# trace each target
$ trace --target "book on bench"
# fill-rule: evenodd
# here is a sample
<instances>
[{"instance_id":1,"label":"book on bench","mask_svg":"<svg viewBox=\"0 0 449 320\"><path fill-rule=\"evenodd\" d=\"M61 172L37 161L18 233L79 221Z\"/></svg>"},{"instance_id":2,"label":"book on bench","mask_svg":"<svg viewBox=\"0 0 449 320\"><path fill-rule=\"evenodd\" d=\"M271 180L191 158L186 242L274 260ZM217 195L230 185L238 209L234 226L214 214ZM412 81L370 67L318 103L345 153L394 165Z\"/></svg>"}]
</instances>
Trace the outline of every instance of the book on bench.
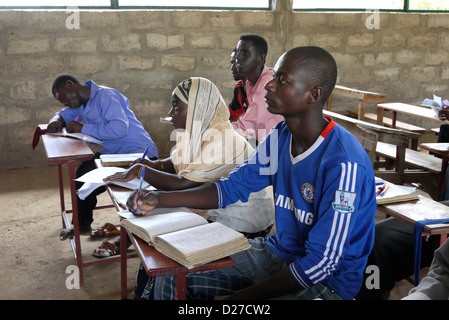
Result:
<instances>
[{"instance_id":1,"label":"book on bench","mask_svg":"<svg viewBox=\"0 0 449 320\"><path fill-rule=\"evenodd\" d=\"M376 189L377 191L379 186L386 188L385 190L377 195L376 196L377 203L378 205L383 204L387 204L401 202L405 201L418 200L418 193L415 187L404 186L402 185L397 185L377 177L375 178L376 184ZM384 185L377 185L381 183Z\"/></svg>"},{"instance_id":2,"label":"book on bench","mask_svg":"<svg viewBox=\"0 0 449 320\"><path fill-rule=\"evenodd\" d=\"M129 218L122 220L121 225L143 240L147 242L160 252L174 260L189 269L213 261L226 257L240 251L247 250L250 246L248 240L244 235L218 222L214 222L210 223L203 217L186 209L185 211L176 211L164 213L158 213L140 217Z\"/></svg>"}]
</instances>

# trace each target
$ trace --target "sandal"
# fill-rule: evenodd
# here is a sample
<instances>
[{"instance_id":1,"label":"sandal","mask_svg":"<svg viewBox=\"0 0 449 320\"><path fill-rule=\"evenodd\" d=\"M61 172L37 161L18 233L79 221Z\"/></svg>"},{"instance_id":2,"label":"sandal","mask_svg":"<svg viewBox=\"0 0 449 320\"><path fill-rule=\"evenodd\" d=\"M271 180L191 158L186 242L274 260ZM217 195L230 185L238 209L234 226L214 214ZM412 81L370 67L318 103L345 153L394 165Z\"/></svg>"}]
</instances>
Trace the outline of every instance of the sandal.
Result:
<instances>
[{"instance_id":1,"label":"sandal","mask_svg":"<svg viewBox=\"0 0 449 320\"><path fill-rule=\"evenodd\" d=\"M104 225L98 228L92 230L91 235L91 236L96 237L100 237L113 235L120 234L120 227L117 228L116 226L110 223L105 223Z\"/></svg>"},{"instance_id":2,"label":"sandal","mask_svg":"<svg viewBox=\"0 0 449 320\"><path fill-rule=\"evenodd\" d=\"M93 253L92 254L94 257L101 258L113 256L121 254L120 253L120 248L116 245L107 241L104 241L101 246L95 249Z\"/></svg>"}]
</instances>

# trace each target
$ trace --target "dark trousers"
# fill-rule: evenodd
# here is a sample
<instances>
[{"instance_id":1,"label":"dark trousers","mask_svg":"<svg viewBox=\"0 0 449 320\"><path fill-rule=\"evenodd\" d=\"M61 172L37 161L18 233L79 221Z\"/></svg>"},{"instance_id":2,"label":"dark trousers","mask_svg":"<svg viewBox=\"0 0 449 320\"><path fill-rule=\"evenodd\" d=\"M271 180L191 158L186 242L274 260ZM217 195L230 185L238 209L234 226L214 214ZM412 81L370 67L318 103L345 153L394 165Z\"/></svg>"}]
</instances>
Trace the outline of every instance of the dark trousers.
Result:
<instances>
[{"instance_id":1,"label":"dark trousers","mask_svg":"<svg viewBox=\"0 0 449 320\"><path fill-rule=\"evenodd\" d=\"M375 242L371 253L368 259L367 266L374 265L379 268L380 278L380 289L368 289L365 283L366 279L372 274L369 272L365 272L362 287L356 299L361 300L388 300L390 292L394 287L396 281L400 281L409 277L414 274L414 254L415 250L414 239L414 230L413 226L398 220L392 217L376 222L375 235ZM421 268L430 266L432 261L434 252L439 243L439 236L432 236L428 238L423 237L422 243L421 262Z\"/></svg>"},{"instance_id":2,"label":"dark trousers","mask_svg":"<svg viewBox=\"0 0 449 320\"><path fill-rule=\"evenodd\" d=\"M97 196L102 193L106 191L106 187L102 186L93 191L85 200L81 200L77 195L78 217L79 226L81 231L89 229L93 221L93 211L97 204ZM100 155L98 152L93 159L82 162L76 172L76 179L87 173L97 168L95 163L95 159L98 159ZM77 190L85 183L76 181L76 188Z\"/></svg>"}]
</instances>

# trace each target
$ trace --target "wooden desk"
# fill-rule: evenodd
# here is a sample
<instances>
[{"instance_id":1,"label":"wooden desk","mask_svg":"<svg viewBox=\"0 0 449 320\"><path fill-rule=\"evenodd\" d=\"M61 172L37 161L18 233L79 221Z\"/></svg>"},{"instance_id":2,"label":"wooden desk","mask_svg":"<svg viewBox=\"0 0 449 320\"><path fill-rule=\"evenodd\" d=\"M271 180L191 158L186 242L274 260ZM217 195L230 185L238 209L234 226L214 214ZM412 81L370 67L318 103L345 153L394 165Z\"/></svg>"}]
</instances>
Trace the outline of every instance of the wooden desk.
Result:
<instances>
[{"instance_id":1,"label":"wooden desk","mask_svg":"<svg viewBox=\"0 0 449 320\"><path fill-rule=\"evenodd\" d=\"M419 201L411 201L388 204L378 206L378 210L386 214L394 217L406 223L413 225L418 221L449 218L449 207L429 198L419 195ZM440 245L446 240L449 230L449 224L435 224L433 225L425 225L423 228L423 236L430 235L441 235Z\"/></svg>"},{"instance_id":2,"label":"wooden desk","mask_svg":"<svg viewBox=\"0 0 449 320\"><path fill-rule=\"evenodd\" d=\"M402 113L422 118L429 120L433 120L438 122L443 123L449 124L449 121L444 120L440 120L433 110L431 108L423 107L402 103L382 103L377 105L377 124L383 125L384 110L392 111L392 127L395 128L396 126L397 112Z\"/></svg>"},{"instance_id":3,"label":"wooden desk","mask_svg":"<svg viewBox=\"0 0 449 320\"><path fill-rule=\"evenodd\" d=\"M49 164L56 164L58 167L58 173L60 197L62 224L62 228L70 228L71 224L66 213L72 213L73 226L74 230L74 237L69 240L71 244L73 253L76 259L79 270L80 279L80 283L84 283L84 278L83 267L89 266L95 264L107 262L107 260L99 260L88 262L83 262L79 229L78 218L77 198L76 194L75 175L74 163L80 161L85 161L93 158L94 154L84 141L63 137L44 134L41 136ZM64 195L63 173L62 168L62 164L67 164L69 176L70 185L71 205L72 209L66 209ZM96 209L108 207L112 207L112 205L98 206Z\"/></svg>"},{"instance_id":4,"label":"wooden desk","mask_svg":"<svg viewBox=\"0 0 449 320\"><path fill-rule=\"evenodd\" d=\"M378 205L378 210L397 219L414 226L417 221L440 219L449 219L449 207L419 194L419 200L415 201L401 202L392 204ZM440 246L446 241L448 232L449 234L449 223L441 224L424 225L422 231L422 236L435 235L440 235ZM419 280L419 274L415 276L415 285Z\"/></svg>"},{"instance_id":5,"label":"wooden desk","mask_svg":"<svg viewBox=\"0 0 449 320\"><path fill-rule=\"evenodd\" d=\"M435 154L440 155L442 159L441 172L440 182L439 186L439 190L438 199L441 199L441 195L444 182L445 175L448 164L449 158L449 143L424 143L420 145L421 148L429 151Z\"/></svg>"},{"instance_id":6,"label":"wooden desk","mask_svg":"<svg viewBox=\"0 0 449 320\"><path fill-rule=\"evenodd\" d=\"M231 257L227 257L190 269L188 269L161 253L144 241L132 233L122 226L120 229L120 243L121 279L121 299L127 299L127 259L138 256L149 277L176 275L176 296L178 300L185 300L186 276L188 273L232 267L235 264ZM112 184L107 186L107 190L117 211L126 210L126 208L117 201L113 193L127 190L129 190ZM128 254L126 244L128 236L136 250L136 254L132 255ZM98 167L101 167L101 161L96 161Z\"/></svg>"}]
</instances>

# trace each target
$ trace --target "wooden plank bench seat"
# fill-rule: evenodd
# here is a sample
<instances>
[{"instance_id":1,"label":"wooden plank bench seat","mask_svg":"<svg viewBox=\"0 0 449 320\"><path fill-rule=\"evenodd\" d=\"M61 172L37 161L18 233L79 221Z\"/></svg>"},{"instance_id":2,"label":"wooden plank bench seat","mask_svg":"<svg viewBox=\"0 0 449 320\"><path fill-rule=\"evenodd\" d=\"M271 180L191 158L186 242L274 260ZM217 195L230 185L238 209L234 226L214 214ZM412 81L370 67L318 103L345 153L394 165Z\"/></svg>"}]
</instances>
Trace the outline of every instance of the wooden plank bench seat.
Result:
<instances>
[{"instance_id":1,"label":"wooden plank bench seat","mask_svg":"<svg viewBox=\"0 0 449 320\"><path fill-rule=\"evenodd\" d=\"M396 121L396 129L400 129L408 131L417 133L424 134L427 132L426 128L421 127L399 121ZM377 114L373 113L365 113L365 120L368 121L373 121L375 124L377 121ZM383 125L387 126L388 127L392 127L392 119L390 118L384 117L383 120ZM355 110L348 110L348 113L353 117L357 117L359 111Z\"/></svg>"},{"instance_id":2,"label":"wooden plank bench seat","mask_svg":"<svg viewBox=\"0 0 449 320\"><path fill-rule=\"evenodd\" d=\"M413 168L417 168L425 170L431 172L439 174L441 173L442 165L442 159L432 156L432 155L420 152L407 148L405 154L405 163L407 167ZM390 159L396 159L396 147L395 145L378 141L376 147L376 154Z\"/></svg>"}]
</instances>

